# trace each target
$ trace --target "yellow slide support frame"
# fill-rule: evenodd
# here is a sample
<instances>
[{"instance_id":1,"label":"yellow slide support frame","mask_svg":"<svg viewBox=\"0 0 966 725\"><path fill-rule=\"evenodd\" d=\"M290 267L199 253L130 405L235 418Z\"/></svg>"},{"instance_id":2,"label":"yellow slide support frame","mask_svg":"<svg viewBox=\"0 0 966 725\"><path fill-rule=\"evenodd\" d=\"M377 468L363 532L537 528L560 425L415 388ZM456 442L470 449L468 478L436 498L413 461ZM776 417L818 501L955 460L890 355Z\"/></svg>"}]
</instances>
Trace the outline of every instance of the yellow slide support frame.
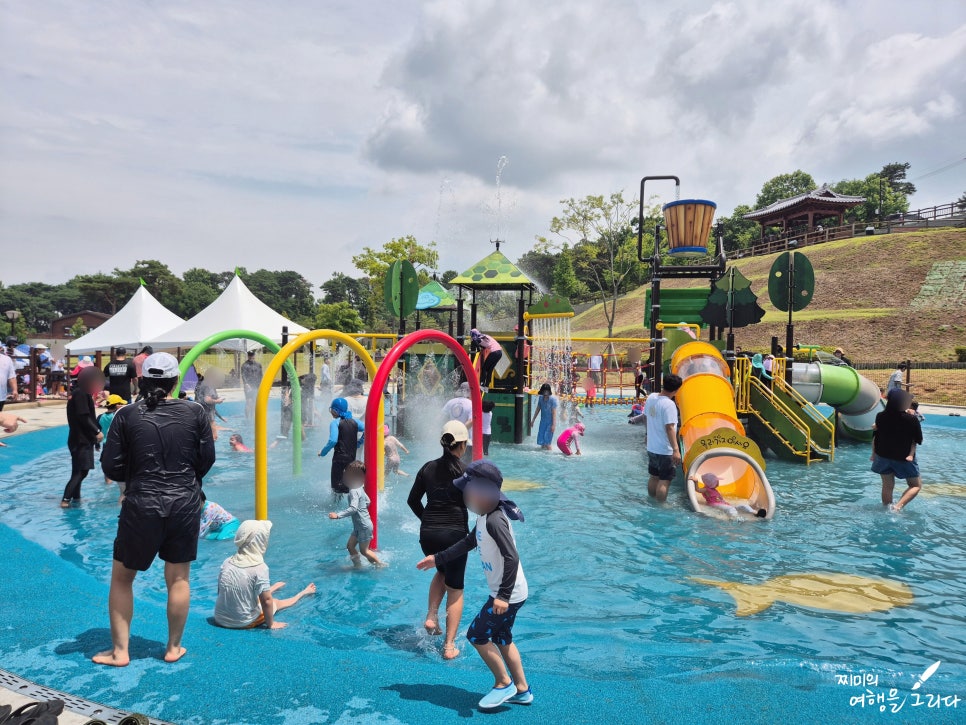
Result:
<instances>
[{"instance_id":1,"label":"yellow slide support frame","mask_svg":"<svg viewBox=\"0 0 966 725\"><path fill-rule=\"evenodd\" d=\"M278 351L267 366L258 389L255 410L255 519L266 520L268 516L268 455L267 412L270 393L275 377L289 356L308 343L320 339L324 339L344 344L357 354L367 369L370 379L376 375L377 366L368 352L356 339L339 331L324 329L305 332L289 342ZM381 404L377 431L367 431L367 434L376 434L379 438L379 451L383 448L382 444L384 416L384 408ZM380 489L384 480L384 459L381 455L377 461ZM370 395L374 394L382 396L382 391L370 391Z\"/></svg>"}]
</instances>

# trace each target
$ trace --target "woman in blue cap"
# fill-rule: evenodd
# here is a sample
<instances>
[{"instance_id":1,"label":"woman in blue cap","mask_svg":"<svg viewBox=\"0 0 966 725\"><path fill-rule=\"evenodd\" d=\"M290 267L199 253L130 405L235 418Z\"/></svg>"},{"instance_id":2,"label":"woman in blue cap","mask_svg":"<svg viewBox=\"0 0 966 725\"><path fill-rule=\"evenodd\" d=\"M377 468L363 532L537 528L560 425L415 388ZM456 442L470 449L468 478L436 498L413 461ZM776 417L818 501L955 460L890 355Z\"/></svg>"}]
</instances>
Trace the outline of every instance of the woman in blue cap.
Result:
<instances>
[{"instance_id":1,"label":"woman in blue cap","mask_svg":"<svg viewBox=\"0 0 966 725\"><path fill-rule=\"evenodd\" d=\"M318 455L322 458L334 449L332 461L330 484L334 495L346 494L349 490L343 483L343 475L346 468L349 464L357 459L357 449L362 444L358 434L364 432L364 424L360 421L354 419L345 398L340 397L333 400L329 410L333 418L330 424L328 441Z\"/></svg>"}]
</instances>

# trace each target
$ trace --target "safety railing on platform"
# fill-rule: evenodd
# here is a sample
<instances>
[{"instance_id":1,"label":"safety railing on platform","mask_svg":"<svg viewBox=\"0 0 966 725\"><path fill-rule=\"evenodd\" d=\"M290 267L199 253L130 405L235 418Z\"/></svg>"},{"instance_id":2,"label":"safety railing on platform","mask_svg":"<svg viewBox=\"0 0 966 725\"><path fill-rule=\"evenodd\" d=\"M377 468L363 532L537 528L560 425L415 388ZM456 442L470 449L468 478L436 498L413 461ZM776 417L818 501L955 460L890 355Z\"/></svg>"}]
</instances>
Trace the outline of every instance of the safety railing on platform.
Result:
<instances>
[{"instance_id":1,"label":"safety railing on platform","mask_svg":"<svg viewBox=\"0 0 966 725\"><path fill-rule=\"evenodd\" d=\"M803 456L808 464L819 458L813 456L813 451L830 456L830 452L818 445L814 441L810 427L798 414L779 397L775 396L773 390L754 377L749 377L749 409L757 418L786 444L796 455ZM804 451L799 451L793 443L785 436L758 410L750 402L751 390L767 398L773 407L791 423L804 440Z\"/></svg>"},{"instance_id":2,"label":"safety railing on platform","mask_svg":"<svg viewBox=\"0 0 966 725\"><path fill-rule=\"evenodd\" d=\"M827 449L820 446L816 449L829 456L829 460L834 460L835 440L835 423L826 416L813 404L805 398L791 385L787 383L784 376L775 376L772 382L774 388L787 396L806 413L811 420L828 434L830 443Z\"/></svg>"}]
</instances>

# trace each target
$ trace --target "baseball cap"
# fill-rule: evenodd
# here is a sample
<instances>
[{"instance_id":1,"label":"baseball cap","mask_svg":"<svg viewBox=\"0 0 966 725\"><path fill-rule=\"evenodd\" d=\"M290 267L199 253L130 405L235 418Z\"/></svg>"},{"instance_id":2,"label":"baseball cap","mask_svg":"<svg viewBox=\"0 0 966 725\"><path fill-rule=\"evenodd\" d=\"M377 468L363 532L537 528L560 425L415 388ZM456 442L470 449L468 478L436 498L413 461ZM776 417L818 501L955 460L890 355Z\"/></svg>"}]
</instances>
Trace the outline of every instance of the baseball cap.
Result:
<instances>
[{"instance_id":1,"label":"baseball cap","mask_svg":"<svg viewBox=\"0 0 966 725\"><path fill-rule=\"evenodd\" d=\"M128 352L127 351L125 347L119 347L115 348L115 354L118 355L124 355Z\"/></svg>"},{"instance_id":2,"label":"baseball cap","mask_svg":"<svg viewBox=\"0 0 966 725\"><path fill-rule=\"evenodd\" d=\"M179 377L180 373L177 359L169 353L161 352L152 354L145 359L142 368L142 377L148 379L167 379Z\"/></svg>"},{"instance_id":3,"label":"baseball cap","mask_svg":"<svg viewBox=\"0 0 966 725\"><path fill-rule=\"evenodd\" d=\"M105 401L105 405L109 406L126 404L126 400L120 396L116 394L110 394Z\"/></svg>"},{"instance_id":4,"label":"baseball cap","mask_svg":"<svg viewBox=\"0 0 966 725\"><path fill-rule=\"evenodd\" d=\"M453 481L453 485L460 490L474 489L499 495L498 505L510 519L524 521L524 515L517 505L512 501L501 491L503 480L502 474L497 466L488 460L478 460L471 463L466 469L463 475Z\"/></svg>"},{"instance_id":5,"label":"baseball cap","mask_svg":"<svg viewBox=\"0 0 966 725\"><path fill-rule=\"evenodd\" d=\"M469 437L468 429L461 421L455 420L451 420L444 425L442 429L442 435L440 441L441 445L448 447L456 443L468 441Z\"/></svg>"},{"instance_id":6,"label":"baseball cap","mask_svg":"<svg viewBox=\"0 0 966 725\"><path fill-rule=\"evenodd\" d=\"M255 354L255 350L249 350L246 354L250 357L254 357L256 353Z\"/></svg>"}]
</instances>

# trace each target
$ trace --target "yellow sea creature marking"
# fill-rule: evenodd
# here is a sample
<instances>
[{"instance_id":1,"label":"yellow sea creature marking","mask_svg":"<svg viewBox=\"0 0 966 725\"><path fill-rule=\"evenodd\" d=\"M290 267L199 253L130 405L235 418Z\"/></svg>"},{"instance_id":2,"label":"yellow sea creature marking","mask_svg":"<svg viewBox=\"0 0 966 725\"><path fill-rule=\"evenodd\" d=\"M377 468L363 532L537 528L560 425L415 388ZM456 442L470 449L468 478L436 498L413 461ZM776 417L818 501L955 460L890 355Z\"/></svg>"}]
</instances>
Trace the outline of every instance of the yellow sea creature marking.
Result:
<instances>
[{"instance_id":1,"label":"yellow sea creature marking","mask_svg":"<svg viewBox=\"0 0 966 725\"><path fill-rule=\"evenodd\" d=\"M966 497L966 485L954 483L936 483L922 486L921 494L928 496L941 496Z\"/></svg>"},{"instance_id":2,"label":"yellow sea creature marking","mask_svg":"<svg viewBox=\"0 0 966 725\"><path fill-rule=\"evenodd\" d=\"M502 486L502 490L507 491L522 491L543 488L543 484L539 484L531 481L520 479L504 479Z\"/></svg>"},{"instance_id":3,"label":"yellow sea creature marking","mask_svg":"<svg viewBox=\"0 0 966 725\"><path fill-rule=\"evenodd\" d=\"M895 607L911 605L914 598L911 589L901 582L839 573L804 573L780 576L759 584L746 584L692 577L692 581L720 588L727 592L736 600L736 616L747 616L761 612L776 602L783 602L797 606L814 609L848 613L868 613L878 611L887 611Z\"/></svg>"}]
</instances>

